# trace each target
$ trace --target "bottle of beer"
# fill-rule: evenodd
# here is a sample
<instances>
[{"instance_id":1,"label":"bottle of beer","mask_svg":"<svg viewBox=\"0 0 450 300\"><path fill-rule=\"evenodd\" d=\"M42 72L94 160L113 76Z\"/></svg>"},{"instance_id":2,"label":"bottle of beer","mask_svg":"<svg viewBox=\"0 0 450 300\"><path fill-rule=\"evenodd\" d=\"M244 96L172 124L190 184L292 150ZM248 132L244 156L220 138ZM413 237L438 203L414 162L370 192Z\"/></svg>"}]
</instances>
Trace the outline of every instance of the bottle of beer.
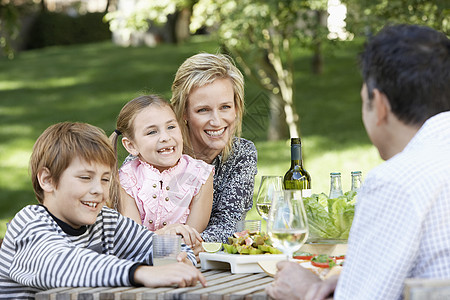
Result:
<instances>
[{"instance_id":1,"label":"bottle of beer","mask_svg":"<svg viewBox=\"0 0 450 300\"><path fill-rule=\"evenodd\" d=\"M307 197L311 196L311 178L308 172L303 168L301 146L301 138L291 138L291 164L290 169L285 173L283 185L285 189L293 189L302 190L302 197Z\"/></svg>"}]
</instances>

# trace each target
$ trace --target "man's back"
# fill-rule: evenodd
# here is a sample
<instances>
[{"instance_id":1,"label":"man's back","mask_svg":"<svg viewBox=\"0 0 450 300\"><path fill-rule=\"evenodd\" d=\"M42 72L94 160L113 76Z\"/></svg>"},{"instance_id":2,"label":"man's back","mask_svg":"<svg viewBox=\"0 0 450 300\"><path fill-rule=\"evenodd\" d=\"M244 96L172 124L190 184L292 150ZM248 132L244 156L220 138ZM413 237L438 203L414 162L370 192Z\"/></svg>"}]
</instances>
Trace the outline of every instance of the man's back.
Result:
<instances>
[{"instance_id":1,"label":"man's back","mask_svg":"<svg viewBox=\"0 0 450 300\"><path fill-rule=\"evenodd\" d=\"M359 197L356 215L352 227L345 267L335 294L337 299L396 299L401 297L404 279L409 277L450 278L450 112L446 112L429 119L408 144L403 151L370 172L365 181Z\"/></svg>"}]
</instances>

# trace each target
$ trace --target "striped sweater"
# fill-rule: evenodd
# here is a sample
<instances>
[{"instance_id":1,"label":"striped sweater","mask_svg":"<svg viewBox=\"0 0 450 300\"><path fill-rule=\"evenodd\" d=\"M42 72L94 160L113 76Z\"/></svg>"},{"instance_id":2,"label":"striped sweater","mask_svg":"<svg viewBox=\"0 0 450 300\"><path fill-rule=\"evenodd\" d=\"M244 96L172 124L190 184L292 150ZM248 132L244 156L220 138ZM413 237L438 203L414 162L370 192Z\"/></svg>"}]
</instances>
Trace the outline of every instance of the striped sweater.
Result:
<instances>
[{"instance_id":1,"label":"striped sweater","mask_svg":"<svg viewBox=\"0 0 450 300\"><path fill-rule=\"evenodd\" d=\"M33 299L35 292L58 287L130 286L135 284L133 278L135 269L141 264L152 265L152 239L153 233L144 227L108 208L104 207L93 225L85 226L78 230L70 227L50 214L43 205L30 205L21 210L14 218L9 225L0 252L0 299ZM188 252L188 258L195 264L195 258L191 250L183 244L182 251Z\"/></svg>"}]
</instances>

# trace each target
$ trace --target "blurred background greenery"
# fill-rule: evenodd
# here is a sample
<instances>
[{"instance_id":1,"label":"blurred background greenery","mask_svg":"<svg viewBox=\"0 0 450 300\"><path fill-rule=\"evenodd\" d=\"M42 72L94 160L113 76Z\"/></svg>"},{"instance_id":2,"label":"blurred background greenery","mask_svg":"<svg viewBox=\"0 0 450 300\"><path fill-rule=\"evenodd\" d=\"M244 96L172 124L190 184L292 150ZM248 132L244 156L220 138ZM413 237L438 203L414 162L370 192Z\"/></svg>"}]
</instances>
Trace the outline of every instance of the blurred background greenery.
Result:
<instances>
[{"instance_id":1,"label":"blurred background greenery","mask_svg":"<svg viewBox=\"0 0 450 300\"><path fill-rule=\"evenodd\" d=\"M154 1L134 0L130 11L120 10L121 0L11 0L0 2L0 46L4 54L0 56L0 238L4 235L7 221L25 205L36 203L28 172L28 163L34 141L49 125L63 121L87 122L103 128L108 136L114 129L116 116L126 102L141 94L157 93L169 100L171 84L178 66L188 57L199 52L228 53L233 57L245 75L246 107L242 136L255 142L258 152L258 173L255 184L255 196L262 175L283 175L290 166L289 136L298 135L302 137L304 167L311 174L313 193L329 192L329 172L341 171L344 192L350 189L350 171L359 170L364 174L382 161L367 137L361 121L361 102L359 93L362 82L358 71L357 56L367 38L387 23L407 23L427 25L447 33L450 26L448 1L416 0L341 0L285 0L176 0ZM331 8L341 8L346 5L345 31L333 31L330 25ZM284 108L288 104L294 112L295 126L288 129ZM259 218L256 210L252 209L246 218ZM119 160L127 154L121 148Z\"/></svg>"}]
</instances>

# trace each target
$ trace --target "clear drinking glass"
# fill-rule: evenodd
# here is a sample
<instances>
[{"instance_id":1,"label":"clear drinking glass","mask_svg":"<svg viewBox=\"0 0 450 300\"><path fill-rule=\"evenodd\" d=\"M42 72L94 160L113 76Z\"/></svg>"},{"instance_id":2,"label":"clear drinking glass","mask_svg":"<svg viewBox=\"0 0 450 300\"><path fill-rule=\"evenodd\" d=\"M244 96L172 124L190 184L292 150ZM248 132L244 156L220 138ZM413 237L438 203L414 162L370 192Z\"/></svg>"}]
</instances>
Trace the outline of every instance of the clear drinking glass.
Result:
<instances>
[{"instance_id":1,"label":"clear drinking glass","mask_svg":"<svg viewBox=\"0 0 450 300\"><path fill-rule=\"evenodd\" d=\"M256 207L258 212L263 219L267 222L269 212L274 194L273 192L282 191L282 176L262 176L261 183L258 192L256 200Z\"/></svg>"},{"instance_id":2,"label":"clear drinking glass","mask_svg":"<svg viewBox=\"0 0 450 300\"><path fill-rule=\"evenodd\" d=\"M274 245L285 253L288 259L292 258L293 253L299 249L305 242L308 236L308 226L306 214L303 203L301 190L284 190L275 193L273 198L268 220L268 232Z\"/></svg>"},{"instance_id":3,"label":"clear drinking glass","mask_svg":"<svg viewBox=\"0 0 450 300\"><path fill-rule=\"evenodd\" d=\"M256 232L254 231L260 232L261 230L261 220L241 220L236 223L236 232L241 232L245 230L247 230L250 232Z\"/></svg>"},{"instance_id":4,"label":"clear drinking glass","mask_svg":"<svg viewBox=\"0 0 450 300\"><path fill-rule=\"evenodd\" d=\"M157 266L169 264L177 262L177 257L181 250L181 235L153 235L153 265Z\"/></svg>"}]
</instances>

